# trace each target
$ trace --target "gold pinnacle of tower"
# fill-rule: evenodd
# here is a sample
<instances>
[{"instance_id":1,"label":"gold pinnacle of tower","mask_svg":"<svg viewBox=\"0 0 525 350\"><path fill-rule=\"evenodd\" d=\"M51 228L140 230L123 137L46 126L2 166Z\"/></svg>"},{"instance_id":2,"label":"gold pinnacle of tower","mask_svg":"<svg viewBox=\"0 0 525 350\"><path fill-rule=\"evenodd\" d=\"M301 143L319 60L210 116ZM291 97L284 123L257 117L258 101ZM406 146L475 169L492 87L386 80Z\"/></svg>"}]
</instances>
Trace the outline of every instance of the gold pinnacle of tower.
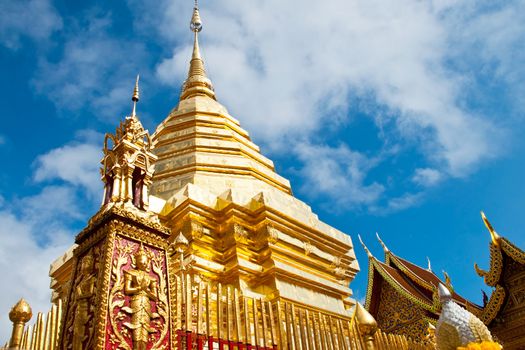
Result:
<instances>
[{"instance_id":1,"label":"gold pinnacle of tower","mask_svg":"<svg viewBox=\"0 0 525 350\"><path fill-rule=\"evenodd\" d=\"M194 32L200 32L202 29L202 23L199 12L197 0L195 0L195 4L193 13L192 18L190 24L190 29Z\"/></svg>"},{"instance_id":2,"label":"gold pinnacle of tower","mask_svg":"<svg viewBox=\"0 0 525 350\"><path fill-rule=\"evenodd\" d=\"M190 29L194 34L194 45L187 78L184 82L180 99L182 100L197 95L201 95L210 97L215 99L215 95L212 83L206 74L204 63L201 56L198 38L198 34L202 29L203 25L200 15L197 1L196 0L190 24Z\"/></svg>"},{"instance_id":3,"label":"gold pinnacle of tower","mask_svg":"<svg viewBox=\"0 0 525 350\"><path fill-rule=\"evenodd\" d=\"M136 81L132 97L133 104L132 115L134 118L136 115L136 105L139 100L139 75L137 75L136 80Z\"/></svg>"}]
</instances>

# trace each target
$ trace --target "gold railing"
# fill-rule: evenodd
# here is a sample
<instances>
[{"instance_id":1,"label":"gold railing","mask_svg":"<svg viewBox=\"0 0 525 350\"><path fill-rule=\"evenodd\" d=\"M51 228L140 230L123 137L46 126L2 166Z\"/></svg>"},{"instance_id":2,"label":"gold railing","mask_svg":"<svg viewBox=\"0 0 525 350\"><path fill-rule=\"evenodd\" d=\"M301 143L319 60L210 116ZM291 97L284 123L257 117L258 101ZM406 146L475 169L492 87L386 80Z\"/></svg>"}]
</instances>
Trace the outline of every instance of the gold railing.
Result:
<instances>
[{"instance_id":1,"label":"gold railing","mask_svg":"<svg viewBox=\"0 0 525 350\"><path fill-rule=\"evenodd\" d=\"M175 277L175 296L171 304L174 329L171 348L179 350L186 349L237 349L251 349L266 350L270 349L315 350L329 349L356 350L388 349L425 350L435 349L433 345L418 343L400 335L387 334L378 329L373 317L359 305L352 317L328 313L288 301L269 301L240 295L239 291L231 286L218 283L196 282L190 274L183 274ZM41 312L37 316L36 323L32 326L24 325L31 318L29 305L29 317L10 318L14 322L13 333L9 345L0 349L56 350L61 328L62 304L53 305L45 317Z\"/></svg>"}]
</instances>

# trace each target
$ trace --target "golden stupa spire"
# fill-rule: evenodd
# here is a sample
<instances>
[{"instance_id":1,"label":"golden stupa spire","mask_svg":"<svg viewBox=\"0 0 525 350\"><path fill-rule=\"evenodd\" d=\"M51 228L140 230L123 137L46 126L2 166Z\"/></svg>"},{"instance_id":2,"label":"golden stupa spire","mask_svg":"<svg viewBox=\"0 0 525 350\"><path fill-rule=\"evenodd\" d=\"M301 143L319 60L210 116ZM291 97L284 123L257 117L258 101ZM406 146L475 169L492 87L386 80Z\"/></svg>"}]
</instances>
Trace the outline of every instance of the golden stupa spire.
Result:
<instances>
[{"instance_id":1,"label":"golden stupa spire","mask_svg":"<svg viewBox=\"0 0 525 350\"><path fill-rule=\"evenodd\" d=\"M198 34L202 29L202 23L199 12L197 0L195 0L195 4L190 24L190 29L194 34L194 42L193 51L187 78L184 82L180 99L182 100L197 95L205 95L214 99L215 99L215 95L211 81L206 75L206 73L200 51L198 39Z\"/></svg>"},{"instance_id":2,"label":"golden stupa spire","mask_svg":"<svg viewBox=\"0 0 525 350\"><path fill-rule=\"evenodd\" d=\"M136 107L137 103L139 100L139 74L138 76L137 74L136 81L132 97L133 104L132 113L132 117L135 117L136 115Z\"/></svg>"}]
</instances>

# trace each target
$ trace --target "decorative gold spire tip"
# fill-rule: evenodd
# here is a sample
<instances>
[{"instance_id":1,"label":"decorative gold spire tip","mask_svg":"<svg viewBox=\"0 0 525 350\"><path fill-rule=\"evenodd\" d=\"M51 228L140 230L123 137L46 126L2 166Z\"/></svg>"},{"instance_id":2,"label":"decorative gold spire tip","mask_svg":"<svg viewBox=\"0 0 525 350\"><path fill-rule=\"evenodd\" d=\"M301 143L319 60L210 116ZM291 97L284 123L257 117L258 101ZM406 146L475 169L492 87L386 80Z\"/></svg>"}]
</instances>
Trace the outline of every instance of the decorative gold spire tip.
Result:
<instances>
[{"instance_id":1,"label":"decorative gold spire tip","mask_svg":"<svg viewBox=\"0 0 525 350\"><path fill-rule=\"evenodd\" d=\"M137 102L139 101L139 75L137 75L136 80L136 81L132 98L132 101Z\"/></svg>"},{"instance_id":2,"label":"decorative gold spire tip","mask_svg":"<svg viewBox=\"0 0 525 350\"><path fill-rule=\"evenodd\" d=\"M186 238L182 232L180 232L178 236L175 239L173 245L174 243L174 247L177 252L181 253L185 251L189 244L188 240Z\"/></svg>"},{"instance_id":3,"label":"decorative gold spire tip","mask_svg":"<svg viewBox=\"0 0 525 350\"><path fill-rule=\"evenodd\" d=\"M194 32L200 32L202 29L202 23L199 12L198 4L197 0L196 0L191 21L190 24L190 30Z\"/></svg>"},{"instance_id":4,"label":"decorative gold spire tip","mask_svg":"<svg viewBox=\"0 0 525 350\"><path fill-rule=\"evenodd\" d=\"M494 245L498 246L499 244L500 235L497 233L485 215L483 211L481 211L481 216L483 221L485 225L489 231L491 236L492 242Z\"/></svg>"},{"instance_id":5,"label":"decorative gold spire tip","mask_svg":"<svg viewBox=\"0 0 525 350\"><path fill-rule=\"evenodd\" d=\"M32 311L30 305L22 298L13 306L9 314L9 317L12 322L20 322L25 323L31 319L32 315Z\"/></svg>"},{"instance_id":6,"label":"decorative gold spire tip","mask_svg":"<svg viewBox=\"0 0 525 350\"><path fill-rule=\"evenodd\" d=\"M194 40L193 51L188 72L188 76L183 85L180 99L183 100L190 97L198 95L205 96L215 99L215 95L212 83L206 75L204 64L204 62L201 57L198 38L198 34L202 29L202 21L200 15L197 1L196 0L190 23L190 29L194 34Z\"/></svg>"},{"instance_id":7,"label":"decorative gold spire tip","mask_svg":"<svg viewBox=\"0 0 525 350\"><path fill-rule=\"evenodd\" d=\"M136 80L136 81L132 97L133 104L132 113L132 117L135 117L136 115L136 105L139 100L139 75L137 75Z\"/></svg>"}]
</instances>

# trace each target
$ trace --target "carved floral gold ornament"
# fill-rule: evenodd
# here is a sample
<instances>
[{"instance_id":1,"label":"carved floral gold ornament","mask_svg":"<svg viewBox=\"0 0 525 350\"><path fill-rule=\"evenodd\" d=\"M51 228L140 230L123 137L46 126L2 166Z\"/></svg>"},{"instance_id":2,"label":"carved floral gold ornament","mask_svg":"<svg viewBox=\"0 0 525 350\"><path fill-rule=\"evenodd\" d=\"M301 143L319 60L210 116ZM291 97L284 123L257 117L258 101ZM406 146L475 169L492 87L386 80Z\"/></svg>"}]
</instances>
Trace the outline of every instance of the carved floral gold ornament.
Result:
<instances>
[{"instance_id":1,"label":"carved floral gold ornament","mask_svg":"<svg viewBox=\"0 0 525 350\"><path fill-rule=\"evenodd\" d=\"M92 254L88 254L81 259L79 281L74 290L74 299L76 302L76 309L73 324L73 337L72 350L80 350L89 348L91 339L93 334L93 325L89 324L92 318L94 303L92 303L92 299L95 294L96 277L93 271L94 265L94 260ZM87 340L87 344L85 347L84 344Z\"/></svg>"}]
</instances>

